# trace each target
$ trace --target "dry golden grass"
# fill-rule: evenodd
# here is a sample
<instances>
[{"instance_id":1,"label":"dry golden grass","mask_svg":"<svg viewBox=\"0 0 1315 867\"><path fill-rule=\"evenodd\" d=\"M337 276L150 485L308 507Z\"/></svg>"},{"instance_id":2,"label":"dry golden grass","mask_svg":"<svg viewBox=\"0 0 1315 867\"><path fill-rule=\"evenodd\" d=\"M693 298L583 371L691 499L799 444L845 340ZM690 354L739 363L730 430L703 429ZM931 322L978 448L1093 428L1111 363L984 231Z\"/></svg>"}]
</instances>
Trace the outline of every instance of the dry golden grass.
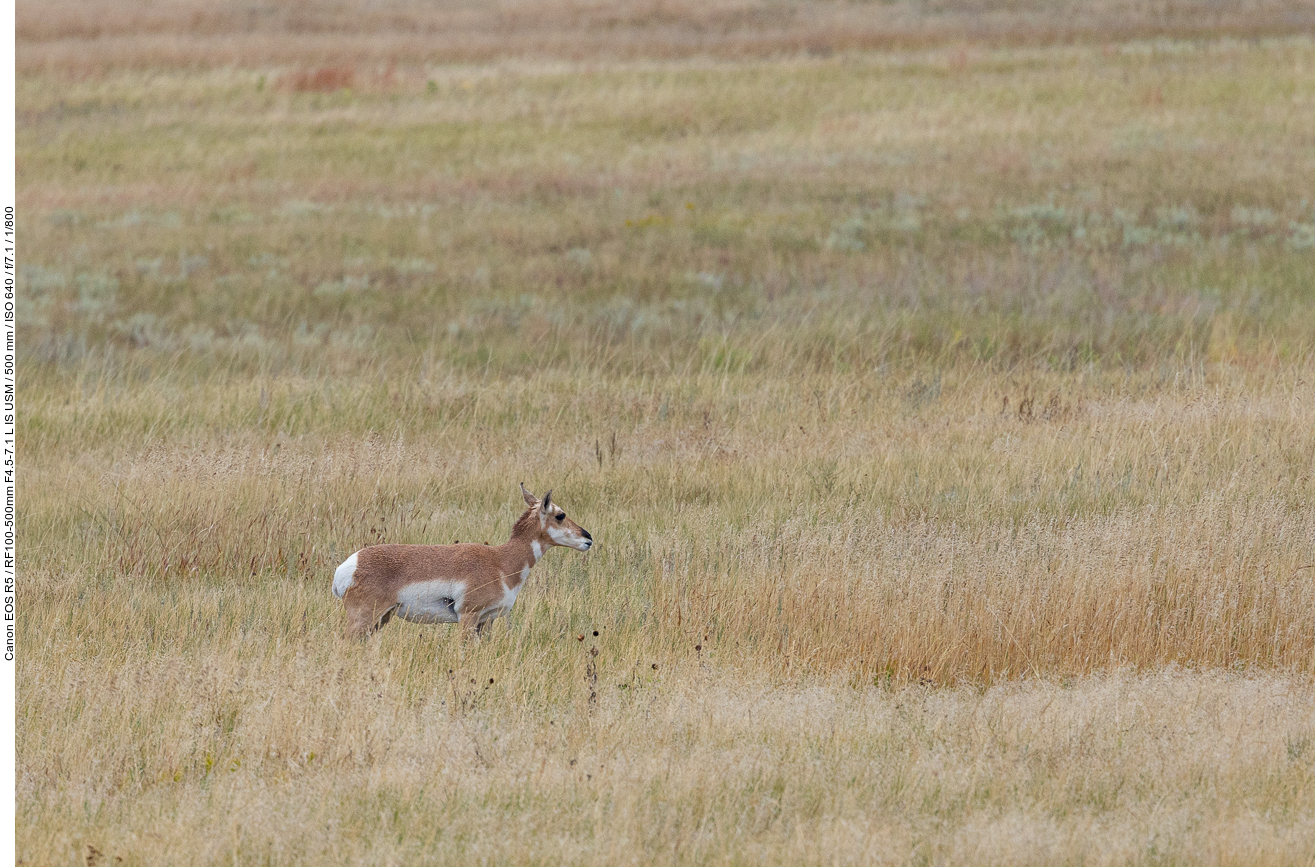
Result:
<instances>
[{"instance_id":1,"label":"dry golden grass","mask_svg":"<svg viewBox=\"0 0 1315 867\"><path fill-rule=\"evenodd\" d=\"M1283 864L1315 858L1315 479L1315 158L1315 50L1307 39L861 52L729 62L753 15L708 51L655 45L630 64L629 39L738 10L717 5L618 27L604 62L533 61L512 41L494 65L375 64L369 51L321 64L314 40L251 27L287 46L236 68L203 51L185 69L134 36L77 30L71 6L23 7L20 93L22 566L19 602L19 854L28 863L884 863ZM536 569L513 614L476 645L447 630L392 623L368 643L347 643L328 581L341 558L370 542L501 541L516 517L519 481L554 494L599 543L586 557L555 551ZM225 48L226 9L152 6L161 43L188 29ZM460 19L489 34L488 10L397 6L350 25L364 30ZM605 12L499 8L574 41ZM1140 26L1188 12L1096 5L1084 12ZM332 9L287 7L288 30L347 28ZM849 15L899 16L910 8L834 5L817 12L820 28ZM990 20L1057 19L1039 6Z\"/></svg>"},{"instance_id":2,"label":"dry golden grass","mask_svg":"<svg viewBox=\"0 0 1315 867\"><path fill-rule=\"evenodd\" d=\"M549 680L540 666L509 661L505 636L477 654L415 631L355 649L333 642L329 631L275 644L203 629L205 661L168 653L114 653L120 666L94 686L95 708L70 706L86 690L87 670L73 663L52 673L25 712L40 715L26 746L50 761L27 769L20 787L20 845L34 863L71 862L92 848L130 863L649 863L1302 864L1315 844L1315 824L1302 799L1312 786L1310 733L1315 722L1308 684L1275 675L1252 677L1166 671L1140 676L1118 673L1061 684L1039 680L988 688L854 690L839 682L780 685L687 664L654 673L617 673L595 707L583 696L550 708L535 688ZM553 672L582 691L582 662Z\"/></svg>"},{"instance_id":3,"label":"dry golden grass","mask_svg":"<svg viewBox=\"0 0 1315 867\"><path fill-rule=\"evenodd\" d=\"M1217 369L1210 380L1137 394L1139 382L946 374L931 399L887 375L610 378L595 382L546 374L495 381L424 368L330 382L257 381L236 394L232 387L151 390L29 403L30 424L97 442L58 450L29 470L29 510L43 522L40 538L62 538L58 569L26 586L55 594L75 592L65 573L123 575L152 595L180 581L242 586L274 579L320 590L333 566L366 541L503 541L516 514L513 479L556 488L562 501L600 540L585 562L563 553L545 574L561 569L604 608L590 613L568 592L546 638L568 634L584 617L635 637L635 654L676 654L704 642L733 667L776 675L845 674L859 685L889 678L954 683L1175 663L1193 667L1315 669L1314 517L1308 505L1315 451L1310 370L1304 365L1278 372ZM327 594L313 607L336 625L338 603ZM348 417L364 430L341 430Z\"/></svg>"},{"instance_id":4,"label":"dry golden grass","mask_svg":"<svg viewBox=\"0 0 1315 867\"><path fill-rule=\"evenodd\" d=\"M334 381L255 380L242 387L109 388L30 401L28 436L49 443L25 476L27 566L21 595L20 850L37 862L68 861L88 847L138 863L640 862L983 863L1293 863L1308 858L1315 840L1312 812L1312 650L1311 375L1305 366L1275 374L1216 367L1211 381L1183 385L947 376L930 404L914 383L871 374L827 380L714 377L588 382L548 374L502 380L429 371ZM326 589L334 563L367 541L499 541L517 512L511 480L522 477L557 494L599 541L588 557L555 551L536 571L514 614L476 646L448 630L394 624L363 645L344 641L342 610ZM1014 396L1064 389L1052 415L1002 412L998 385Z\"/></svg>"}]
</instances>

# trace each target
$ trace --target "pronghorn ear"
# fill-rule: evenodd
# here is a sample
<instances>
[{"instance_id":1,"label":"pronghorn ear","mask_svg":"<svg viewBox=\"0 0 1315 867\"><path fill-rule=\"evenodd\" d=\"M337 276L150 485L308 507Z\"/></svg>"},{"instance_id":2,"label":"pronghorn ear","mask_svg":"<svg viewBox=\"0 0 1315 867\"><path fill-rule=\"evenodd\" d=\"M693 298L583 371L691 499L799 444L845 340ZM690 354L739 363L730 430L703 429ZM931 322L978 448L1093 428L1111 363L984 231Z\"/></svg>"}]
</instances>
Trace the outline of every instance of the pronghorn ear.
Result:
<instances>
[{"instance_id":1,"label":"pronghorn ear","mask_svg":"<svg viewBox=\"0 0 1315 867\"><path fill-rule=\"evenodd\" d=\"M523 483L520 483L520 487L525 501L528 506L533 507L539 502L536 496L524 487Z\"/></svg>"},{"instance_id":2,"label":"pronghorn ear","mask_svg":"<svg viewBox=\"0 0 1315 867\"><path fill-rule=\"evenodd\" d=\"M552 491L551 489L543 496L540 507L541 512L545 514L549 513Z\"/></svg>"}]
</instances>

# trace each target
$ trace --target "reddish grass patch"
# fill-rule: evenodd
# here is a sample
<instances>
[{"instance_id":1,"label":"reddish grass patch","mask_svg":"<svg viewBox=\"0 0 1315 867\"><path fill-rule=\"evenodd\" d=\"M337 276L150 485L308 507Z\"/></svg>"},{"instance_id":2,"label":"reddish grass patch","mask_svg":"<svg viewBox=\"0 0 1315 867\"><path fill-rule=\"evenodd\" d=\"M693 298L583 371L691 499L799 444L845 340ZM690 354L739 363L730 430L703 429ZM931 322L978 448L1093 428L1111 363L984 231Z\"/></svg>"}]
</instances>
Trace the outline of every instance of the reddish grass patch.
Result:
<instances>
[{"instance_id":1,"label":"reddish grass patch","mask_svg":"<svg viewBox=\"0 0 1315 867\"><path fill-rule=\"evenodd\" d=\"M335 92L352 87L356 79L355 66L350 64L340 64L295 71L284 76L281 82L282 88L293 92Z\"/></svg>"}]
</instances>

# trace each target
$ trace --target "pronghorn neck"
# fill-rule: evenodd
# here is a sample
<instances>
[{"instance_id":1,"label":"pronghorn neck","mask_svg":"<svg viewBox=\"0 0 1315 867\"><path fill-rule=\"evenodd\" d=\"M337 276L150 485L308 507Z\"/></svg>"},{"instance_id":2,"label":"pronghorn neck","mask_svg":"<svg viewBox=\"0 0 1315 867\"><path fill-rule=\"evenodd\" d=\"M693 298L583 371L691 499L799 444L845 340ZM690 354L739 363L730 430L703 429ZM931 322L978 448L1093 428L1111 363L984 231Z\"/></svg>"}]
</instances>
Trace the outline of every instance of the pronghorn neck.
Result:
<instances>
[{"instance_id":1,"label":"pronghorn neck","mask_svg":"<svg viewBox=\"0 0 1315 867\"><path fill-rule=\"evenodd\" d=\"M504 580L509 587L514 587L526 579L530 570L536 565L551 544L539 520L535 509L531 508L524 513L513 527L510 539L502 547L502 556Z\"/></svg>"}]
</instances>

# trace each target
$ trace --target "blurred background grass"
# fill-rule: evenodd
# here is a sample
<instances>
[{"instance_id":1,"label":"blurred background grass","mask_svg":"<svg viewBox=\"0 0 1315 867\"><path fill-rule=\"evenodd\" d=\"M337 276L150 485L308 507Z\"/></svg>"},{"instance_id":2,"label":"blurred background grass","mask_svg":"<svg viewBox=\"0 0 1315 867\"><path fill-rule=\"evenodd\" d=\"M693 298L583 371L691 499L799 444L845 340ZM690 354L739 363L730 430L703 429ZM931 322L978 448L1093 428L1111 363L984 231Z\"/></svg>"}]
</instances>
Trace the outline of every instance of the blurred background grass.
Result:
<instances>
[{"instance_id":1,"label":"blurred background grass","mask_svg":"<svg viewBox=\"0 0 1315 867\"><path fill-rule=\"evenodd\" d=\"M1298 358L1307 350L1315 221L1311 180L1308 44L1294 41L1053 50L1043 55L972 48L932 54L573 72L523 68L355 70L332 93L296 93L294 72L112 73L77 83L30 75L22 81L20 181L30 214L25 264L24 353L57 366L91 351L159 352L184 364L306 365L423 356L468 369L595 368L637 373L717 367L863 370L887 364L1139 368L1191 359Z\"/></svg>"}]
</instances>

